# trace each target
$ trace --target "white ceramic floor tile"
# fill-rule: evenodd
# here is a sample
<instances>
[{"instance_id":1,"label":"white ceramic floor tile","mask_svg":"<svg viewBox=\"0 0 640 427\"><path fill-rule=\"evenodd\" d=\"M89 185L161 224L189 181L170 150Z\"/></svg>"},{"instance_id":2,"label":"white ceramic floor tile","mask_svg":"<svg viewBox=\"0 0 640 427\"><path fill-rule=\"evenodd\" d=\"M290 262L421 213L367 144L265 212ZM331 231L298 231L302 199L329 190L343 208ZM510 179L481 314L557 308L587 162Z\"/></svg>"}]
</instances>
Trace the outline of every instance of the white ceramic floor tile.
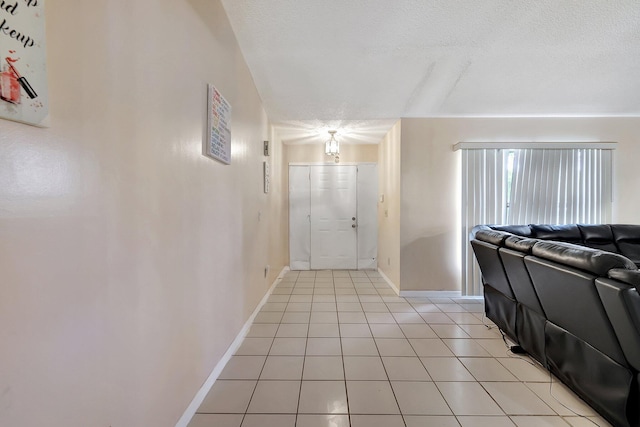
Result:
<instances>
[{"instance_id":1,"label":"white ceramic floor tile","mask_svg":"<svg viewBox=\"0 0 640 427\"><path fill-rule=\"evenodd\" d=\"M312 312L318 311L321 312L333 312L337 311L336 303L334 302L313 302L312 305ZM317 295L313 298L321 298L324 296L320 295ZM336 298L332 296L331 296L331 298Z\"/></svg>"},{"instance_id":2,"label":"white ceramic floor tile","mask_svg":"<svg viewBox=\"0 0 640 427\"><path fill-rule=\"evenodd\" d=\"M425 322L424 318L418 313L392 313L394 318L398 324L424 324Z\"/></svg>"},{"instance_id":3,"label":"white ceramic floor tile","mask_svg":"<svg viewBox=\"0 0 640 427\"><path fill-rule=\"evenodd\" d=\"M284 324L280 324L280 325L276 334L276 337L281 338L302 338L307 337L308 329L309 329L307 324Z\"/></svg>"},{"instance_id":4,"label":"white ceramic floor tile","mask_svg":"<svg viewBox=\"0 0 640 427\"><path fill-rule=\"evenodd\" d=\"M373 338L342 338L342 351L344 356L378 356L379 354Z\"/></svg>"},{"instance_id":5,"label":"white ceramic floor tile","mask_svg":"<svg viewBox=\"0 0 640 427\"><path fill-rule=\"evenodd\" d=\"M462 427L515 427L515 425L508 416L458 416L458 420Z\"/></svg>"},{"instance_id":6,"label":"white ceramic floor tile","mask_svg":"<svg viewBox=\"0 0 640 427\"><path fill-rule=\"evenodd\" d=\"M379 303L361 302L364 313L388 313L389 311L387 307L387 305L382 302Z\"/></svg>"},{"instance_id":7,"label":"white ceramic floor tile","mask_svg":"<svg viewBox=\"0 0 640 427\"><path fill-rule=\"evenodd\" d=\"M476 382L436 382L437 386L455 415L504 415L504 413L487 392Z\"/></svg>"},{"instance_id":8,"label":"white ceramic floor tile","mask_svg":"<svg viewBox=\"0 0 640 427\"><path fill-rule=\"evenodd\" d=\"M339 312L338 315L340 324L361 323L359 324L367 323L367 320L363 312Z\"/></svg>"},{"instance_id":9,"label":"white ceramic floor tile","mask_svg":"<svg viewBox=\"0 0 640 427\"><path fill-rule=\"evenodd\" d=\"M415 357L383 357L382 359L389 379L393 381L431 381L431 378L419 358Z\"/></svg>"},{"instance_id":10,"label":"white ceramic floor tile","mask_svg":"<svg viewBox=\"0 0 640 427\"><path fill-rule=\"evenodd\" d=\"M372 324L377 323L390 323L394 324L397 322L391 313L374 313L368 312L370 313L366 313L366 316L368 323Z\"/></svg>"},{"instance_id":11,"label":"white ceramic floor tile","mask_svg":"<svg viewBox=\"0 0 640 427\"><path fill-rule=\"evenodd\" d=\"M416 312L413 307L409 304L405 302L387 302L386 305L390 312L395 313L414 313Z\"/></svg>"},{"instance_id":12,"label":"white ceramic floor tile","mask_svg":"<svg viewBox=\"0 0 640 427\"><path fill-rule=\"evenodd\" d=\"M444 313L440 312L424 312L419 314L423 318L425 322L431 325L442 324L456 324L453 320Z\"/></svg>"},{"instance_id":13,"label":"white ceramic floor tile","mask_svg":"<svg viewBox=\"0 0 640 427\"><path fill-rule=\"evenodd\" d=\"M344 381L303 381L300 394L299 413L316 414L347 414L348 410L346 393Z\"/></svg>"},{"instance_id":14,"label":"white ceramic floor tile","mask_svg":"<svg viewBox=\"0 0 640 427\"><path fill-rule=\"evenodd\" d=\"M217 380L196 412L201 413L244 413L246 410L257 382L255 381L221 380Z\"/></svg>"},{"instance_id":15,"label":"white ceramic floor tile","mask_svg":"<svg viewBox=\"0 0 640 427\"><path fill-rule=\"evenodd\" d=\"M521 381L528 382L543 382L548 383L550 380L549 372L541 366L534 362L532 362L530 358L521 356L505 358L496 358L496 360L504 366Z\"/></svg>"},{"instance_id":16,"label":"white ceramic floor tile","mask_svg":"<svg viewBox=\"0 0 640 427\"><path fill-rule=\"evenodd\" d=\"M441 311L435 304L427 303L413 303L412 305L415 310L416 311L420 313L441 313Z\"/></svg>"},{"instance_id":17,"label":"white ceramic floor tile","mask_svg":"<svg viewBox=\"0 0 640 427\"><path fill-rule=\"evenodd\" d=\"M614 427L600 416L594 417L587 417L572 416L568 417L563 417L564 421L573 427Z\"/></svg>"},{"instance_id":18,"label":"white ceramic floor tile","mask_svg":"<svg viewBox=\"0 0 640 427\"><path fill-rule=\"evenodd\" d=\"M188 427L240 427L244 414L196 414L192 419L188 425Z\"/></svg>"},{"instance_id":19,"label":"white ceramic floor tile","mask_svg":"<svg viewBox=\"0 0 640 427\"><path fill-rule=\"evenodd\" d=\"M344 356L344 362L345 376L347 380L386 380L388 379L380 357L372 356Z\"/></svg>"},{"instance_id":20,"label":"white ceramic floor tile","mask_svg":"<svg viewBox=\"0 0 640 427\"><path fill-rule=\"evenodd\" d=\"M400 414L390 383L387 381L347 381L347 390L349 402L350 414Z\"/></svg>"},{"instance_id":21,"label":"white ceramic floor tile","mask_svg":"<svg viewBox=\"0 0 640 427\"><path fill-rule=\"evenodd\" d=\"M327 338L331 337L335 338L340 336L338 325L337 323L321 323L315 324L309 324L308 336L311 338Z\"/></svg>"},{"instance_id":22,"label":"white ceramic floor tile","mask_svg":"<svg viewBox=\"0 0 640 427\"><path fill-rule=\"evenodd\" d=\"M527 387L530 389L558 414L562 416L570 416L574 415L593 416L598 414L595 411L579 398L564 385L560 382L554 381L550 389L550 383L526 383Z\"/></svg>"},{"instance_id":23,"label":"white ceramic floor tile","mask_svg":"<svg viewBox=\"0 0 640 427\"><path fill-rule=\"evenodd\" d=\"M376 338L375 340L379 351L381 356L416 356L415 352L407 339L383 338Z\"/></svg>"},{"instance_id":24,"label":"white ceramic floor tile","mask_svg":"<svg viewBox=\"0 0 640 427\"><path fill-rule=\"evenodd\" d=\"M337 312L311 312L310 323L338 323Z\"/></svg>"},{"instance_id":25,"label":"white ceramic floor tile","mask_svg":"<svg viewBox=\"0 0 640 427\"><path fill-rule=\"evenodd\" d=\"M305 348L307 339L305 338L274 338L273 344L269 353L270 355L291 356L304 356L305 352Z\"/></svg>"},{"instance_id":26,"label":"white ceramic floor tile","mask_svg":"<svg viewBox=\"0 0 640 427\"><path fill-rule=\"evenodd\" d=\"M346 312L362 312L363 310L361 304L358 302L338 302L337 305L337 310L341 312L343 311Z\"/></svg>"},{"instance_id":27,"label":"white ceramic floor tile","mask_svg":"<svg viewBox=\"0 0 640 427\"><path fill-rule=\"evenodd\" d=\"M485 326L481 324L460 324L460 328L464 330L469 336L473 338L485 339L489 339L502 338L498 330L494 328L490 329Z\"/></svg>"},{"instance_id":28,"label":"white ceramic floor tile","mask_svg":"<svg viewBox=\"0 0 640 427\"><path fill-rule=\"evenodd\" d=\"M313 302L316 303L335 303L336 301L336 297L331 295L317 295L313 296Z\"/></svg>"},{"instance_id":29,"label":"white ceramic floor tile","mask_svg":"<svg viewBox=\"0 0 640 427\"><path fill-rule=\"evenodd\" d=\"M394 324L370 324L372 334L376 338L405 338L404 334L398 325Z\"/></svg>"},{"instance_id":30,"label":"white ceramic floor tile","mask_svg":"<svg viewBox=\"0 0 640 427\"><path fill-rule=\"evenodd\" d=\"M344 378L343 361L341 356L307 356L305 359L303 376L303 380L343 380Z\"/></svg>"},{"instance_id":31,"label":"white ceramic floor tile","mask_svg":"<svg viewBox=\"0 0 640 427\"><path fill-rule=\"evenodd\" d=\"M309 323L310 316L310 312L285 312L285 313L281 321L283 323Z\"/></svg>"},{"instance_id":32,"label":"white ceramic floor tile","mask_svg":"<svg viewBox=\"0 0 640 427\"><path fill-rule=\"evenodd\" d=\"M478 344L482 347L492 356L498 358L502 358L509 357L507 350L507 347L502 339L477 339L476 342Z\"/></svg>"},{"instance_id":33,"label":"white ceramic floor tile","mask_svg":"<svg viewBox=\"0 0 640 427\"><path fill-rule=\"evenodd\" d=\"M297 418L297 422L296 427L350 427L349 420L349 416L347 415L323 414L325 415L311 415L299 414Z\"/></svg>"},{"instance_id":34,"label":"white ceramic floor tile","mask_svg":"<svg viewBox=\"0 0 640 427\"><path fill-rule=\"evenodd\" d=\"M419 338L423 339L432 338L438 338L434 331L426 324L402 324L398 326L402 330L406 338Z\"/></svg>"},{"instance_id":35,"label":"white ceramic floor tile","mask_svg":"<svg viewBox=\"0 0 640 427\"><path fill-rule=\"evenodd\" d=\"M234 355L264 355L268 354L274 338L245 338L240 346Z\"/></svg>"},{"instance_id":36,"label":"white ceramic floor tile","mask_svg":"<svg viewBox=\"0 0 640 427\"><path fill-rule=\"evenodd\" d=\"M351 427L405 427L405 425L402 416L398 415L353 415L351 418Z\"/></svg>"},{"instance_id":37,"label":"white ceramic floor tile","mask_svg":"<svg viewBox=\"0 0 640 427\"><path fill-rule=\"evenodd\" d=\"M457 325L436 324L431 326L434 331L440 338L458 339L471 338L461 327Z\"/></svg>"},{"instance_id":38,"label":"white ceramic floor tile","mask_svg":"<svg viewBox=\"0 0 640 427\"><path fill-rule=\"evenodd\" d=\"M340 336L344 338L366 338L372 336L371 331L368 324L340 324Z\"/></svg>"},{"instance_id":39,"label":"white ceramic floor tile","mask_svg":"<svg viewBox=\"0 0 640 427\"><path fill-rule=\"evenodd\" d=\"M227 379L244 380L258 379L266 358L265 356L233 356L226 365L218 378L221 380Z\"/></svg>"},{"instance_id":40,"label":"white ceramic floor tile","mask_svg":"<svg viewBox=\"0 0 640 427\"><path fill-rule=\"evenodd\" d=\"M459 382L466 381L475 381L475 378L468 371L462 363L455 357L430 357L428 358L421 358L421 360L430 375L434 381L455 381Z\"/></svg>"},{"instance_id":41,"label":"white ceramic floor tile","mask_svg":"<svg viewBox=\"0 0 640 427\"><path fill-rule=\"evenodd\" d=\"M453 352L446 346L442 340L437 338L435 339L408 339L411 345L418 356L423 357L445 357L454 356Z\"/></svg>"},{"instance_id":42,"label":"white ceramic floor tile","mask_svg":"<svg viewBox=\"0 0 640 427\"><path fill-rule=\"evenodd\" d=\"M249 404L248 413L271 413L284 414L291 413L295 414L297 410L300 387L300 381L259 381Z\"/></svg>"},{"instance_id":43,"label":"white ceramic floor tile","mask_svg":"<svg viewBox=\"0 0 640 427\"><path fill-rule=\"evenodd\" d=\"M442 427L587 426L591 422L563 408L549 393L549 374L543 367L527 363L528 357L509 355L497 328L487 329L484 324L496 326L484 317L482 301L466 298L401 298L374 272L340 271L288 272L262 307L241 346L230 360L201 406L194 418L189 427L319 427ZM553 396L581 414L587 414L602 427L612 427L562 384L553 384ZM320 413L335 410L344 412L336 414ZM396 397L404 413L401 417ZM351 423L346 412L351 409Z\"/></svg>"},{"instance_id":44,"label":"white ceramic floor tile","mask_svg":"<svg viewBox=\"0 0 640 427\"><path fill-rule=\"evenodd\" d=\"M286 308L286 312L307 312L311 311L311 303L307 302L289 302Z\"/></svg>"},{"instance_id":45,"label":"white ceramic floor tile","mask_svg":"<svg viewBox=\"0 0 640 427\"><path fill-rule=\"evenodd\" d=\"M284 312L287 306L287 302L267 302L262 306L261 311L262 312Z\"/></svg>"},{"instance_id":46,"label":"white ceramic floor tile","mask_svg":"<svg viewBox=\"0 0 640 427\"><path fill-rule=\"evenodd\" d=\"M507 415L555 415L555 412L546 404L532 391L523 383L499 382L482 382L483 386L504 411Z\"/></svg>"},{"instance_id":47,"label":"white ceramic floor tile","mask_svg":"<svg viewBox=\"0 0 640 427\"><path fill-rule=\"evenodd\" d=\"M292 414L247 414L242 423L242 427L295 427L296 421L296 415Z\"/></svg>"},{"instance_id":48,"label":"white ceramic floor tile","mask_svg":"<svg viewBox=\"0 0 640 427\"><path fill-rule=\"evenodd\" d=\"M489 353L473 339L443 339L443 341L447 347L449 347L453 353L457 356L462 357L490 357Z\"/></svg>"},{"instance_id":49,"label":"white ceramic floor tile","mask_svg":"<svg viewBox=\"0 0 640 427\"><path fill-rule=\"evenodd\" d=\"M470 373L474 376L477 381L519 381L516 377L494 358L484 357L472 357L470 358L461 358L459 359L465 366Z\"/></svg>"},{"instance_id":50,"label":"white ceramic floor tile","mask_svg":"<svg viewBox=\"0 0 640 427\"><path fill-rule=\"evenodd\" d=\"M514 423L519 427L567 427L570 425L564 421L561 417L557 416L512 416L511 418Z\"/></svg>"},{"instance_id":51,"label":"white ceramic floor tile","mask_svg":"<svg viewBox=\"0 0 640 427\"><path fill-rule=\"evenodd\" d=\"M267 338L271 338L275 337L277 331L280 324L259 324L255 323L251 326L246 338L257 338L262 337Z\"/></svg>"},{"instance_id":52,"label":"white ceramic floor tile","mask_svg":"<svg viewBox=\"0 0 640 427\"><path fill-rule=\"evenodd\" d=\"M260 377L260 380L301 380L304 357L300 356L268 356Z\"/></svg>"},{"instance_id":53,"label":"white ceramic floor tile","mask_svg":"<svg viewBox=\"0 0 640 427\"><path fill-rule=\"evenodd\" d=\"M336 295L336 299L338 303L356 303L361 307L360 303L360 299L355 295ZM358 311L362 311L361 309Z\"/></svg>"},{"instance_id":54,"label":"white ceramic floor tile","mask_svg":"<svg viewBox=\"0 0 640 427\"><path fill-rule=\"evenodd\" d=\"M448 303L446 304L436 304L436 305L442 312L449 313L462 312L466 312L466 310L461 306L457 304L453 303Z\"/></svg>"},{"instance_id":55,"label":"white ceramic floor tile","mask_svg":"<svg viewBox=\"0 0 640 427\"><path fill-rule=\"evenodd\" d=\"M396 398L402 414L409 415L451 415L452 413L447 404L433 382L397 382L393 381L392 385Z\"/></svg>"},{"instance_id":56,"label":"white ceramic floor tile","mask_svg":"<svg viewBox=\"0 0 640 427\"><path fill-rule=\"evenodd\" d=\"M340 338L308 338L307 343L306 355L311 356L334 356L342 354Z\"/></svg>"},{"instance_id":57,"label":"white ceramic floor tile","mask_svg":"<svg viewBox=\"0 0 640 427\"><path fill-rule=\"evenodd\" d=\"M254 319L254 323L259 324L279 324L283 316L283 312L259 312Z\"/></svg>"}]
</instances>

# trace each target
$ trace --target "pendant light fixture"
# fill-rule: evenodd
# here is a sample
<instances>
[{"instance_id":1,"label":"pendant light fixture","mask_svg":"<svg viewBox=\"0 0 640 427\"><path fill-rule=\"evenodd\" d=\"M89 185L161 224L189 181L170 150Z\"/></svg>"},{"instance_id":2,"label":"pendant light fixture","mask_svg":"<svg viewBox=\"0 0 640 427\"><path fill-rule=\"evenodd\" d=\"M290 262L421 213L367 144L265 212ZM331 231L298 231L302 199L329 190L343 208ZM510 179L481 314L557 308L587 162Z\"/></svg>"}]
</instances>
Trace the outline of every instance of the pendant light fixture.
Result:
<instances>
[{"instance_id":1,"label":"pendant light fixture","mask_svg":"<svg viewBox=\"0 0 640 427\"><path fill-rule=\"evenodd\" d=\"M329 130L328 132L330 135L330 139L326 141L325 146L325 154L329 156L335 156L339 155L339 142L336 140L335 135L337 131L333 130Z\"/></svg>"}]
</instances>

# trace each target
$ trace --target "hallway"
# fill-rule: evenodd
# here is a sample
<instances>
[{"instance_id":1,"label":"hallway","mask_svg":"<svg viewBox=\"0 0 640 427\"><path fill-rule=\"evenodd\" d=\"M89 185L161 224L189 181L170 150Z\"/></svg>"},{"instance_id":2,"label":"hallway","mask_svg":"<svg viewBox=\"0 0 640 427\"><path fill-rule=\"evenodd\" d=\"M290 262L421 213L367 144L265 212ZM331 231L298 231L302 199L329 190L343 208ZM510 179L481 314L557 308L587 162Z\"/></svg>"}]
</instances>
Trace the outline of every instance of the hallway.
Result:
<instances>
[{"instance_id":1,"label":"hallway","mask_svg":"<svg viewBox=\"0 0 640 427\"><path fill-rule=\"evenodd\" d=\"M485 326L489 321L483 318L483 304L477 299L455 298L399 298L376 271L294 271L286 273L256 317L249 333L216 382L191 422L189 427L461 427L479 427L610 426L554 378L552 385L549 374L526 357L511 355L497 329Z\"/></svg>"}]
</instances>

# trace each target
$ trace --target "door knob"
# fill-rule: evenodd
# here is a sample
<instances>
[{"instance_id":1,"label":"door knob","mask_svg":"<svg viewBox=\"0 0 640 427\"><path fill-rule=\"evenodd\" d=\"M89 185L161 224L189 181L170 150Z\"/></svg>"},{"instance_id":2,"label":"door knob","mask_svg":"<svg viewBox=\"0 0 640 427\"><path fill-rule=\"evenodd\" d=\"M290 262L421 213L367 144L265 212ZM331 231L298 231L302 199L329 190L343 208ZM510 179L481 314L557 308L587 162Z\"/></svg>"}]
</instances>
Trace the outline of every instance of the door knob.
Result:
<instances>
[{"instance_id":1,"label":"door knob","mask_svg":"<svg viewBox=\"0 0 640 427\"><path fill-rule=\"evenodd\" d=\"M356 219L356 217L352 217L352 220L355 221Z\"/></svg>"},{"instance_id":2,"label":"door knob","mask_svg":"<svg viewBox=\"0 0 640 427\"><path fill-rule=\"evenodd\" d=\"M352 228L356 228L356 224L352 224Z\"/></svg>"}]
</instances>

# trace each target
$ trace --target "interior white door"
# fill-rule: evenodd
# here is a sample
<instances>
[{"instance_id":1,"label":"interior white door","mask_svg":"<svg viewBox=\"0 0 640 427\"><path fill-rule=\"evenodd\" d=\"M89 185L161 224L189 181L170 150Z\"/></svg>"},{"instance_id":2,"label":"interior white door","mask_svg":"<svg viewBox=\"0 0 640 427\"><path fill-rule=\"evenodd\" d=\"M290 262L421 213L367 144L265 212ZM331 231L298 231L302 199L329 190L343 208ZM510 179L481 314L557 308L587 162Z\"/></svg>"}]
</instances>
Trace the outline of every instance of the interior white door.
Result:
<instances>
[{"instance_id":1,"label":"interior white door","mask_svg":"<svg viewBox=\"0 0 640 427\"><path fill-rule=\"evenodd\" d=\"M311 269L357 269L357 167L350 165L312 165L310 169L310 193Z\"/></svg>"}]
</instances>

